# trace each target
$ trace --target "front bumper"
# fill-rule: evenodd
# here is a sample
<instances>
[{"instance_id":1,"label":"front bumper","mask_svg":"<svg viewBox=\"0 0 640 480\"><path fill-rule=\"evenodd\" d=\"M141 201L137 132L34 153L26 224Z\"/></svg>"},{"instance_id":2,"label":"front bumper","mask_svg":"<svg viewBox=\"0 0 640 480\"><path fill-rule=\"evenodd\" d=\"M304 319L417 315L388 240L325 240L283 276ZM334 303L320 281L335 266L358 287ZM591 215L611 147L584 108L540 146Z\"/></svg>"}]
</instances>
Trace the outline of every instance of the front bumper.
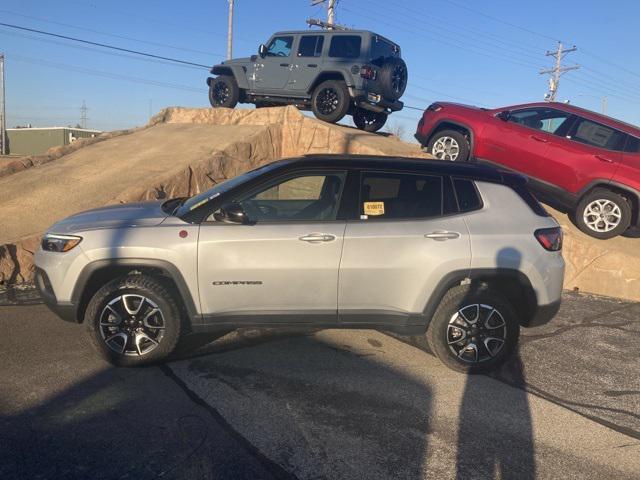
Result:
<instances>
[{"instance_id":1,"label":"front bumper","mask_svg":"<svg viewBox=\"0 0 640 480\"><path fill-rule=\"evenodd\" d=\"M426 147L428 143L428 137L418 131L414 136L419 143L424 147Z\"/></svg>"},{"instance_id":2,"label":"front bumper","mask_svg":"<svg viewBox=\"0 0 640 480\"><path fill-rule=\"evenodd\" d=\"M61 319L70 322L77 323L77 306L70 302L59 302L56 297L48 277L45 271L39 268L36 268L35 281L38 291L46 306Z\"/></svg>"}]
</instances>

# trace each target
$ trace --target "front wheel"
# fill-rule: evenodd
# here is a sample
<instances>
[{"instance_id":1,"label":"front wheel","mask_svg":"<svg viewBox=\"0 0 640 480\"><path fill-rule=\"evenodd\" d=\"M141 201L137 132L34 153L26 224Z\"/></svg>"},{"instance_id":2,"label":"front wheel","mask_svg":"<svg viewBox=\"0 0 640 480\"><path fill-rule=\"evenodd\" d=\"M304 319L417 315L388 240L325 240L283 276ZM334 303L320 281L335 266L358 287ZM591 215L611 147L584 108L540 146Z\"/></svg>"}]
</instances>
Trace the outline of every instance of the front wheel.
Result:
<instances>
[{"instance_id":1,"label":"front wheel","mask_svg":"<svg viewBox=\"0 0 640 480\"><path fill-rule=\"evenodd\" d=\"M312 97L312 111L317 118L328 123L336 123L344 117L347 113L351 102L348 90L344 81L332 80L327 80L318 85L314 91Z\"/></svg>"},{"instance_id":2,"label":"front wheel","mask_svg":"<svg viewBox=\"0 0 640 480\"><path fill-rule=\"evenodd\" d=\"M383 112L375 112L360 108L358 108L353 115L353 120L356 127L361 130L369 132L376 132L382 128L386 122L388 115Z\"/></svg>"},{"instance_id":3,"label":"front wheel","mask_svg":"<svg viewBox=\"0 0 640 480\"><path fill-rule=\"evenodd\" d=\"M625 232L630 226L632 215L632 210L630 205L626 198L619 194L607 189L598 188L589 193L582 198L578 205L574 216L575 222L581 231L595 238L602 239L607 239L612 238Z\"/></svg>"},{"instance_id":4,"label":"front wheel","mask_svg":"<svg viewBox=\"0 0 640 480\"><path fill-rule=\"evenodd\" d=\"M215 108L234 108L237 104L239 100L240 92L235 79L231 76L225 75L221 75L211 80L209 87L209 96L210 104Z\"/></svg>"},{"instance_id":5,"label":"front wheel","mask_svg":"<svg viewBox=\"0 0 640 480\"><path fill-rule=\"evenodd\" d=\"M118 366L137 366L149 364L162 360L174 350L180 335L181 328L180 311L172 295L163 284L154 278L144 275L131 275L110 281L99 289L89 302L84 316L89 336L99 353L109 362Z\"/></svg>"},{"instance_id":6,"label":"front wheel","mask_svg":"<svg viewBox=\"0 0 640 480\"><path fill-rule=\"evenodd\" d=\"M427 149L435 158L443 160L456 161L467 161L469 157L469 143L463 134L454 130L443 130L433 135L428 142Z\"/></svg>"},{"instance_id":7,"label":"front wheel","mask_svg":"<svg viewBox=\"0 0 640 480\"><path fill-rule=\"evenodd\" d=\"M514 350L519 338L519 324L515 310L509 301L501 294L486 287L466 286L458 286L447 292L437 309L427 331L427 340L432 351L446 366L456 371L467 373L480 373L492 370L500 366Z\"/></svg>"}]
</instances>

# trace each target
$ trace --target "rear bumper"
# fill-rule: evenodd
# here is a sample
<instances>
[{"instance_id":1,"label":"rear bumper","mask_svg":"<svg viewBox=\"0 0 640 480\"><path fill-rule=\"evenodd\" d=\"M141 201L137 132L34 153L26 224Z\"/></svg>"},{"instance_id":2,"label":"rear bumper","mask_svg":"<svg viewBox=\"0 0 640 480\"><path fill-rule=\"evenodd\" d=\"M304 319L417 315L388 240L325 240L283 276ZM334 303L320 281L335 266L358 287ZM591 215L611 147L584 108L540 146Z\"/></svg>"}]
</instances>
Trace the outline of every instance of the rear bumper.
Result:
<instances>
[{"instance_id":1,"label":"rear bumper","mask_svg":"<svg viewBox=\"0 0 640 480\"><path fill-rule=\"evenodd\" d=\"M384 112L388 113L402 110L404 103L399 100L391 100L383 98L381 95L350 87L350 95L354 100L356 105L361 108L376 112Z\"/></svg>"},{"instance_id":2,"label":"rear bumper","mask_svg":"<svg viewBox=\"0 0 640 480\"><path fill-rule=\"evenodd\" d=\"M547 305L538 305L538 306L534 314L530 319L528 323L523 325L525 328L534 327L543 325L549 322L557 313L561 305L561 300L559 300Z\"/></svg>"},{"instance_id":3,"label":"rear bumper","mask_svg":"<svg viewBox=\"0 0 640 480\"><path fill-rule=\"evenodd\" d=\"M48 277L45 271L39 268L36 268L35 281L38 291L46 306L61 319L68 322L77 323L77 306L74 304L69 302L67 303L59 302L56 297Z\"/></svg>"}]
</instances>

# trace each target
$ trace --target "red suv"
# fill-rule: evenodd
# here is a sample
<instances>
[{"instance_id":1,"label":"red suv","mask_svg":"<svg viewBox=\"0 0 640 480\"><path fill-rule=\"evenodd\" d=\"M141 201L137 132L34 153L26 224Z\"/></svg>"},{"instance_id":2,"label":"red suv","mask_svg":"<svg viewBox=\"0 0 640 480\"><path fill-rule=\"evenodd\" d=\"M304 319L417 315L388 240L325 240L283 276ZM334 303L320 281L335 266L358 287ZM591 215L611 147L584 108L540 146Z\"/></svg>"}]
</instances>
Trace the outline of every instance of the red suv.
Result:
<instances>
[{"instance_id":1,"label":"red suv","mask_svg":"<svg viewBox=\"0 0 640 480\"><path fill-rule=\"evenodd\" d=\"M566 104L545 102L520 105L491 110L451 103L438 102L427 107L419 123L415 138L434 155L443 160L463 161L472 160L491 163L517 171L530 177L530 186L541 200L572 215L575 222L582 231L596 238L605 239L624 233L630 226L639 225L640 186L640 129L636 127L596 113Z\"/></svg>"}]
</instances>

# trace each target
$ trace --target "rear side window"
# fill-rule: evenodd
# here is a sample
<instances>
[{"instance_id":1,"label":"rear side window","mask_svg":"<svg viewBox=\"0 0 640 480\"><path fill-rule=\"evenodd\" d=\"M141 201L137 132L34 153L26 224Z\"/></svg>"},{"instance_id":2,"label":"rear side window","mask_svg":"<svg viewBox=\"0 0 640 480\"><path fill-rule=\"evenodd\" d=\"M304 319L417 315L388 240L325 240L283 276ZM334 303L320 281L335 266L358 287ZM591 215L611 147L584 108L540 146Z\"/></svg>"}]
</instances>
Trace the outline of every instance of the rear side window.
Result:
<instances>
[{"instance_id":1,"label":"rear side window","mask_svg":"<svg viewBox=\"0 0 640 480\"><path fill-rule=\"evenodd\" d=\"M330 41L329 57L348 58L357 58L360 56L361 44L361 37L353 35L334 35Z\"/></svg>"},{"instance_id":2,"label":"rear side window","mask_svg":"<svg viewBox=\"0 0 640 480\"><path fill-rule=\"evenodd\" d=\"M360 198L360 212L361 218L374 219L404 219L433 217L443 215L443 177L414 174L385 173L377 172L367 172L362 174Z\"/></svg>"},{"instance_id":3,"label":"rear side window","mask_svg":"<svg viewBox=\"0 0 640 480\"><path fill-rule=\"evenodd\" d=\"M313 35L311 36L301 36L300 42L297 54L298 57L320 57L322 53L322 50L324 42L324 36L320 35Z\"/></svg>"},{"instance_id":4,"label":"rear side window","mask_svg":"<svg viewBox=\"0 0 640 480\"><path fill-rule=\"evenodd\" d=\"M636 137L631 136L627 136L627 139L624 151L628 153L640 153L640 139Z\"/></svg>"},{"instance_id":5,"label":"rear side window","mask_svg":"<svg viewBox=\"0 0 640 480\"><path fill-rule=\"evenodd\" d=\"M380 66L383 64L385 59L389 57L400 57L400 50L398 46L380 38L377 36L373 36L371 42L371 50L370 54L371 58L370 62L375 65Z\"/></svg>"},{"instance_id":6,"label":"rear side window","mask_svg":"<svg viewBox=\"0 0 640 480\"><path fill-rule=\"evenodd\" d=\"M467 212L479 209L482 207L482 201L473 181L466 179L453 179L459 210L461 212Z\"/></svg>"},{"instance_id":7,"label":"rear side window","mask_svg":"<svg viewBox=\"0 0 640 480\"><path fill-rule=\"evenodd\" d=\"M569 133L569 137L575 141L596 147L611 150L622 151L624 146L625 134L615 129L592 121L584 118L578 118Z\"/></svg>"}]
</instances>

